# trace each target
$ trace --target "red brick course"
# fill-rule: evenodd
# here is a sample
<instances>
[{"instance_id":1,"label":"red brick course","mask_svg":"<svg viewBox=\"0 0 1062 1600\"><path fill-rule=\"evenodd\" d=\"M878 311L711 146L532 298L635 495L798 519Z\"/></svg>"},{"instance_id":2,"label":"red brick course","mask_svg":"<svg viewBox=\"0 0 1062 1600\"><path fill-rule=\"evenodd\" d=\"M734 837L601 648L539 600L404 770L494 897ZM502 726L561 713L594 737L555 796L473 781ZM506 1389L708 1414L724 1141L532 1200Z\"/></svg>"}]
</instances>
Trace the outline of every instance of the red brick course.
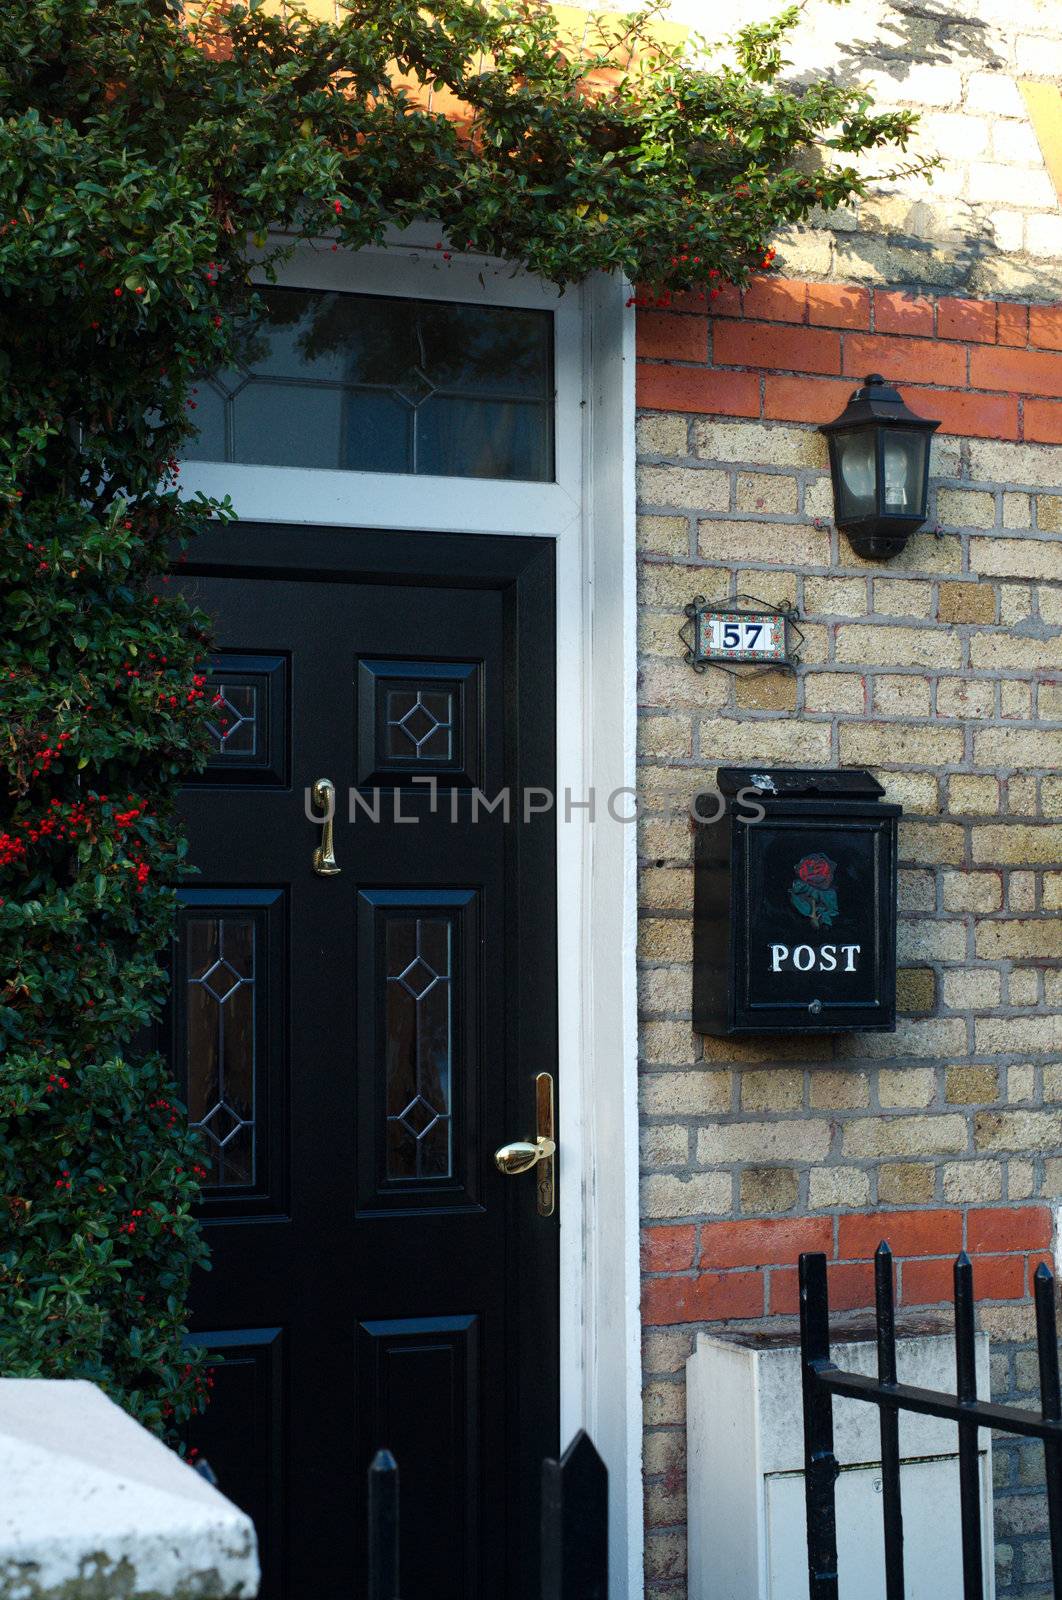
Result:
<instances>
[{"instance_id":1,"label":"red brick course","mask_svg":"<svg viewBox=\"0 0 1062 1600\"><path fill-rule=\"evenodd\" d=\"M836 417L844 407L853 387L850 381L816 379L769 373L766 377L763 416L769 420L798 420L821 423ZM801 414L799 418L794 415L798 410Z\"/></svg>"},{"instance_id":2,"label":"red brick course","mask_svg":"<svg viewBox=\"0 0 1062 1600\"><path fill-rule=\"evenodd\" d=\"M900 1305L934 1305L950 1300L953 1292L954 1276L953 1262L940 1258L928 1260L904 1261L901 1266L901 1279L898 1299ZM996 1256L977 1260L974 1264L974 1283L978 1301L1020 1299L1025 1296L1025 1259L1021 1256Z\"/></svg>"},{"instance_id":3,"label":"red brick course","mask_svg":"<svg viewBox=\"0 0 1062 1600\"><path fill-rule=\"evenodd\" d=\"M795 1258L802 1251L832 1251L834 1227L832 1217L804 1219L775 1218L703 1224L701 1228L701 1264L714 1267L763 1266Z\"/></svg>"},{"instance_id":4,"label":"red brick course","mask_svg":"<svg viewBox=\"0 0 1062 1600\"><path fill-rule=\"evenodd\" d=\"M980 301L943 297L937 303L937 334L940 339L962 340L995 344L997 335L997 309L995 301Z\"/></svg>"},{"instance_id":5,"label":"red brick course","mask_svg":"<svg viewBox=\"0 0 1062 1600\"><path fill-rule=\"evenodd\" d=\"M944 386L963 387L967 379L967 350L965 345L935 341L918 341L891 335L848 335L844 342L843 371L847 375L860 380L870 371L879 371L887 378L905 384L914 375L927 382Z\"/></svg>"},{"instance_id":6,"label":"red brick course","mask_svg":"<svg viewBox=\"0 0 1062 1600\"><path fill-rule=\"evenodd\" d=\"M800 1219L754 1218L737 1221L650 1225L643 1230L643 1321L649 1326L792 1315L798 1311L797 1258L802 1251L821 1251L828 1256L831 1307L836 1311L869 1308L874 1300L873 1255L880 1241L887 1238L897 1264L898 1303L907 1307L951 1302L954 1256L965 1248L973 1259L977 1301L1017 1301L1031 1292L1033 1272L1042 1260L1051 1266L1052 1214L1048 1206L1034 1204L983 1208L902 1210Z\"/></svg>"},{"instance_id":7,"label":"red brick course","mask_svg":"<svg viewBox=\"0 0 1062 1600\"><path fill-rule=\"evenodd\" d=\"M874 329L880 333L897 333L932 337L935 331L935 306L932 300L919 294L900 291L877 291L874 296Z\"/></svg>"},{"instance_id":8,"label":"red brick course","mask_svg":"<svg viewBox=\"0 0 1062 1600\"><path fill-rule=\"evenodd\" d=\"M643 1282L642 1321L647 1325L654 1325L756 1318L762 1314L764 1298L764 1275L755 1271L739 1271L728 1273L713 1272L686 1276L650 1278Z\"/></svg>"},{"instance_id":9,"label":"red brick course","mask_svg":"<svg viewBox=\"0 0 1062 1600\"><path fill-rule=\"evenodd\" d=\"M997 340L999 344L1024 346L1029 343L1030 333L1030 308L1021 304L1000 302L997 307ZM1042 344L1044 340L1040 339L1032 342Z\"/></svg>"},{"instance_id":10,"label":"red brick course","mask_svg":"<svg viewBox=\"0 0 1062 1600\"><path fill-rule=\"evenodd\" d=\"M654 410L709 413L753 418L761 415L761 379L758 373L714 371L706 366L684 366L668 364L647 365L639 363L637 389L639 406Z\"/></svg>"},{"instance_id":11,"label":"red brick course","mask_svg":"<svg viewBox=\"0 0 1062 1600\"><path fill-rule=\"evenodd\" d=\"M1048 1207L1030 1207L999 1209L994 1208L972 1211L967 1216L967 1248L971 1254L1006 1251L1043 1250L1050 1248L1052 1240L1052 1217Z\"/></svg>"},{"instance_id":12,"label":"red brick course","mask_svg":"<svg viewBox=\"0 0 1062 1600\"><path fill-rule=\"evenodd\" d=\"M647 312L639 317L637 334L639 355L658 359L706 363L708 358L708 338L707 319L702 317L677 316L662 312Z\"/></svg>"},{"instance_id":13,"label":"red brick course","mask_svg":"<svg viewBox=\"0 0 1062 1600\"><path fill-rule=\"evenodd\" d=\"M920 404L933 407L933 413L941 422L941 432L965 436L1014 440L1019 438L1019 401L1017 396L954 390L916 391ZM1032 439L1026 415L1025 439Z\"/></svg>"},{"instance_id":14,"label":"red brick course","mask_svg":"<svg viewBox=\"0 0 1062 1600\"><path fill-rule=\"evenodd\" d=\"M840 1217L838 1232L838 1259L870 1259L881 1241L886 1238L895 1256L956 1255L963 1246L962 1213L957 1210L910 1210Z\"/></svg>"},{"instance_id":15,"label":"red brick course","mask_svg":"<svg viewBox=\"0 0 1062 1600\"><path fill-rule=\"evenodd\" d=\"M716 365L756 366L811 373L837 374L841 372L841 339L837 332L820 328L810 329L734 320L717 321L713 331L713 358Z\"/></svg>"},{"instance_id":16,"label":"red brick course","mask_svg":"<svg viewBox=\"0 0 1062 1600\"><path fill-rule=\"evenodd\" d=\"M1024 406L1024 437L1029 441L1045 443L1062 443L1062 403L1047 400L1031 399Z\"/></svg>"},{"instance_id":17,"label":"red brick course","mask_svg":"<svg viewBox=\"0 0 1062 1600\"><path fill-rule=\"evenodd\" d=\"M1034 306L1029 308L1029 342L1035 346L1048 349L1062 349L1062 306Z\"/></svg>"},{"instance_id":18,"label":"red brick course","mask_svg":"<svg viewBox=\"0 0 1062 1600\"><path fill-rule=\"evenodd\" d=\"M808 319L808 285L803 282L767 277L752 281L744 294L742 314L747 319L760 319L804 324Z\"/></svg>"},{"instance_id":19,"label":"red brick course","mask_svg":"<svg viewBox=\"0 0 1062 1600\"><path fill-rule=\"evenodd\" d=\"M840 285L812 284L808 286L808 320L813 325L840 328L869 329L870 301L869 290Z\"/></svg>"},{"instance_id":20,"label":"red brick course","mask_svg":"<svg viewBox=\"0 0 1062 1600\"><path fill-rule=\"evenodd\" d=\"M693 1267L697 1241L695 1225L681 1225L648 1229L643 1233L641 1253L642 1270L647 1273L663 1273L687 1270Z\"/></svg>"},{"instance_id":21,"label":"red brick course","mask_svg":"<svg viewBox=\"0 0 1062 1600\"><path fill-rule=\"evenodd\" d=\"M818 423L837 415L857 380L876 369L899 383L914 409L941 419L942 432L966 436L1048 443L1062 443L1062 305L1041 306L796 281L768 276L754 280L744 292L729 286L712 298L692 292L638 313L638 404L646 409Z\"/></svg>"},{"instance_id":22,"label":"red brick course","mask_svg":"<svg viewBox=\"0 0 1062 1600\"><path fill-rule=\"evenodd\" d=\"M972 387L1033 395L1062 396L1062 361L1057 354L1006 347L980 348L970 351L970 381Z\"/></svg>"}]
</instances>

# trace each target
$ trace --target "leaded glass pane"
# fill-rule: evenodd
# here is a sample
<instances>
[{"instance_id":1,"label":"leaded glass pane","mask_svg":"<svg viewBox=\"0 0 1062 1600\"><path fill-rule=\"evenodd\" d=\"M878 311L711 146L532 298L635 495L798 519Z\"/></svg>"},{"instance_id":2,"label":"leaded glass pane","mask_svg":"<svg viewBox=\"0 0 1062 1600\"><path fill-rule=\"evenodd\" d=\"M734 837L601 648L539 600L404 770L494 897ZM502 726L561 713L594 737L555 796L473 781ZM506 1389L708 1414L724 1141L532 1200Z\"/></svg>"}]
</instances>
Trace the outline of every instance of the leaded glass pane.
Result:
<instances>
[{"instance_id":1,"label":"leaded glass pane","mask_svg":"<svg viewBox=\"0 0 1062 1600\"><path fill-rule=\"evenodd\" d=\"M387 759L436 762L450 761L453 756L454 712L453 696L450 692L421 688L388 690L386 698Z\"/></svg>"},{"instance_id":2,"label":"leaded glass pane","mask_svg":"<svg viewBox=\"0 0 1062 1600\"><path fill-rule=\"evenodd\" d=\"M257 753L258 711L258 690L254 684L226 684L222 679L209 678L209 691L213 698L213 711L208 726L215 756L252 756Z\"/></svg>"},{"instance_id":3,"label":"leaded glass pane","mask_svg":"<svg viewBox=\"0 0 1062 1600\"><path fill-rule=\"evenodd\" d=\"M215 450L226 451L227 397L215 381L200 381L195 396L196 413L195 420L199 429L199 438L188 446L190 453L202 441L209 441ZM226 459L224 454L217 459Z\"/></svg>"},{"instance_id":4,"label":"leaded glass pane","mask_svg":"<svg viewBox=\"0 0 1062 1600\"><path fill-rule=\"evenodd\" d=\"M386 1177L390 1180L449 1178L452 1174L452 924L448 918L388 917L385 935L386 989Z\"/></svg>"},{"instance_id":5,"label":"leaded glass pane","mask_svg":"<svg viewBox=\"0 0 1062 1600\"><path fill-rule=\"evenodd\" d=\"M210 1186L220 1188L253 1184L255 1180L255 1018L256 950L254 921L248 917L186 914L184 923L187 991L185 995L187 1040L186 1082L190 1122L201 1133Z\"/></svg>"},{"instance_id":6,"label":"leaded glass pane","mask_svg":"<svg viewBox=\"0 0 1062 1600\"><path fill-rule=\"evenodd\" d=\"M402 398L385 390L345 390L343 396L342 426L344 459L350 464L362 460L372 464L363 470L400 473L408 472L414 453L414 430L416 414Z\"/></svg>"},{"instance_id":7,"label":"leaded glass pane","mask_svg":"<svg viewBox=\"0 0 1062 1600\"><path fill-rule=\"evenodd\" d=\"M206 770L189 781L210 784L257 783L284 784L288 768L287 691L288 662L281 656L220 650L205 666L210 749Z\"/></svg>"},{"instance_id":8,"label":"leaded glass pane","mask_svg":"<svg viewBox=\"0 0 1062 1600\"><path fill-rule=\"evenodd\" d=\"M343 412L343 391L335 387L251 381L231 399L233 441L231 459L254 464L327 468L340 465Z\"/></svg>"},{"instance_id":9,"label":"leaded glass pane","mask_svg":"<svg viewBox=\"0 0 1062 1600\"><path fill-rule=\"evenodd\" d=\"M417 470L426 474L541 481L550 475L549 441L542 430L528 426L528 408L525 404L494 400L471 399L455 395L431 396L418 413L418 437Z\"/></svg>"},{"instance_id":10,"label":"leaded glass pane","mask_svg":"<svg viewBox=\"0 0 1062 1600\"><path fill-rule=\"evenodd\" d=\"M553 475L553 320L550 312L293 289L262 290L264 316L246 332L240 366L200 383L199 435L187 448L191 458L368 471L545 481Z\"/></svg>"}]
</instances>

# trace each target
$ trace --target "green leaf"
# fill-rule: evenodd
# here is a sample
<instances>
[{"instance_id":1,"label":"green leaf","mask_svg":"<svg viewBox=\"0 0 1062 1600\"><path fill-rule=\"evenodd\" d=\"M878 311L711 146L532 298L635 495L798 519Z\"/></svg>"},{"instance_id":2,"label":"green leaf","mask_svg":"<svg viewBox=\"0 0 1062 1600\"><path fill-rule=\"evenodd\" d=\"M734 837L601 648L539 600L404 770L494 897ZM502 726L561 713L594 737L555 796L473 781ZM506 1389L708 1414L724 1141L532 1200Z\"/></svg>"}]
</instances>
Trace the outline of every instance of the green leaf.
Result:
<instances>
[{"instance_id":1,"label":"green leaf","mask_svg":"<svg viewBox=\"0 0 1062 1600\"><path fill-rule=\"evenodd\" d=\"M882 176L931 173L931 161L901 156L918 122L913 112L878 113L863 90L806 75L797 91L781 78L795 9L738 30L728 54L689 56L656 35L656 11L597 17L584 48L574 46L551 8L461 0L344 3L336 20L254 0L216 15L229 37L204 51L177 6L150 0L43 0L4 8L0 165L0 681L4 686L4 831L21 842L0 870L4 986L0 1003L0 1193L8 1236L0 1260L0 1355L5 1373L91 1379L160 1433L194 1408L197 1355L181 1351L188 1282L207 1254L189 1210L197 1145L180 1118L172 1128L144 1110L155 1097L175 1098L165 1063L139 1046L164 1004L178 885L193 875L175 804L180 784L207 761L209 705L186 700L191 675L210 651L209 622L161 577L207 521L225 525L238 515L231 499L189 493L159 475L186 451L196 376L239 363L263 301L249 277L247 239L267 282L276 282L294 241L340 237L349 251L380 244L389 223L428 217L459 246L504 258L562 286L605 270L653 285L655 293L704 288L708 272L740 285L761 262L765 241L818 203L842 206L870 190L856 157L879 150ZM392 83L392 61L415 69L434 97ZM66 756L36 766L64 732Z\"/></svg>"}]
</instances>

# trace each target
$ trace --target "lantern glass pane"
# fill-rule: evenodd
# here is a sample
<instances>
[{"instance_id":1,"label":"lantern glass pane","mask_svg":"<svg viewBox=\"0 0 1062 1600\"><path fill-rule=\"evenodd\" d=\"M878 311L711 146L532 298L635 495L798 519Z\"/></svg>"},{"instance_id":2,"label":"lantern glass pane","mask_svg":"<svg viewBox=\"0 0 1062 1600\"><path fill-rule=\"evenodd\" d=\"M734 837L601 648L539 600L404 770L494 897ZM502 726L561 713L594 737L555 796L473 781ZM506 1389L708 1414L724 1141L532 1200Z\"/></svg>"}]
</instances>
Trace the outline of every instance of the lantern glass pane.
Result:
<instances>
[{"instance_id":1,"label":"lantern glass pane","mask_svg":"<svg viewBox=\"0 0 1062 1600\"><path fill-rule=\"evenodd\" d=\"M884 512L888 515L914 516L923 514L923 488L925 481L925 464L929 438L926 433L894 429L883 433L883 452Z\"/></svg>"},{"instance_id":2,"label":"lantern glass pane","mask_svg":"<svg viewBox=\"0 0 1062 1600\"><path fill-rule=\"evenodd\" d=\"M837 517L842 522L872 515L875 511L876 493L875 430L871 429L838 434L834 439L837 467L836 475Z\"/></svg>"}]
</instances>

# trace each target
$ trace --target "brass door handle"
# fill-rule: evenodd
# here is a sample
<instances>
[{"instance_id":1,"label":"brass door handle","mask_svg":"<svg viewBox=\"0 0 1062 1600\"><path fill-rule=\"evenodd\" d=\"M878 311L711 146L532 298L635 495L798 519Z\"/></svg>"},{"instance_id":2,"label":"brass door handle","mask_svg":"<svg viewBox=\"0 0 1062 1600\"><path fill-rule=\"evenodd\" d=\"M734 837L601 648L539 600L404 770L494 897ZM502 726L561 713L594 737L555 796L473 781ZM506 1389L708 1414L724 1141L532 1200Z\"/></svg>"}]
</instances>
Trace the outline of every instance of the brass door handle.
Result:
<instances>
[{"instance_id":1,"label":"brass door handle","mask_svg":"<svg viewBox=\"0 0 1062 1600\"><path fill-rule=\"evenodd\" d=\"M319 778L313 783L312 794L314 805L323 811L321 843L314 850L312 862L314 872L321 876L334 876L342 872L334 856L334 835L335 789L333 782L327 778Z\"/></svg>"},{"instance_id":2,"label":"brass door handle","mask_svg":"<svg viewBox=\"0 0 1062 1600\"><path fill-rule=\"evenodd\" d=\"M553 1140L538 1136L534 1143L521 1141L504 1145L495 1152L495 1162L500 1171L507 1175L517 1175L528 1170L537 1163L552 1158L556 1150L556 1146Z\"/></svg>"},{"instance_id":3,"label":"brass door handle","mask_svg":"<svg viewBox=\"0 0 1062 1600\"><path fill-rule=\"evenodd\" d=\"M536 1075L536 1117L538 1132L534 1141L517 1141L500 1147L495 1153L495 1164L504 1175L514 1176L534 1168L538 1167L537 1208L540 1214L546 1216L552 1215L555 1205L555 1157L556 1153L553 1078L548 1072Z\"/></svg>"}]
</instances>

